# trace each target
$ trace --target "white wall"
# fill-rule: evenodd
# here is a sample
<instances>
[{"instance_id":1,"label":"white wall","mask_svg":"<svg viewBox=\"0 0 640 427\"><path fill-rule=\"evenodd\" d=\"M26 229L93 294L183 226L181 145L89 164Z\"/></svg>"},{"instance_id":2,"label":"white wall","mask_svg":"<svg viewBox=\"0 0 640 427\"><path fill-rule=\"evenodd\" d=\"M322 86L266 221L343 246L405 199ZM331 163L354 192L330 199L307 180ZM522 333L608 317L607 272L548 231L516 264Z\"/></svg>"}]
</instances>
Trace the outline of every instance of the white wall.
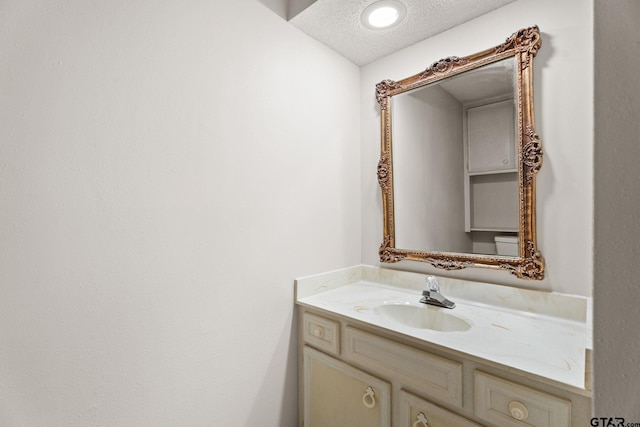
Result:
<instances>
[{"instance_id":1,"label":"white wall","mask_svg":"<svg viewBox=\"0 0 640 427\"><path fill-rule=\"evenodd\" d=\"M382 239L382 215L380 191L376 179L375 169L379 156L379 114L374 95L375 84L384 79L398 80L421 71L437 60L450 56L464 56L501 43L516 30L536 24L542 31L542 47L535 59L534 89L537 130L542 140L545 154L543 166L537 178L538 212L538 243L546 262L546 276L543 282L522 281L502 271L471 269L454 272L433 269L429 264L405 261L385 266L517 286L523 286L589 296L592 288L593 212L593 80L593 44L592 1L578 0L520 0L363 67L361 71L362 210L363 214L362 257L365 264L379 265L377 252Z\"/></svg>"},{"instance_id":2,"label":"white wall","mask_svg":"<svg viewBox=\"0 0 640 427\"><path fill-rule=\"evenodd\" d=\"M464 180L462 104L440 86L430 86L419 91L402 94L392 98L393 139L394 187L399 190L394 192L395 244L402 248L416 248L468 252L472 251L472 242L464 230ZM442 185L433 185L434 181L442 181ZM415 230L429 230L420 234Z\"/></svg>"},{"instance_id":3,"label":"white wall","mask_svg":"<svg viewBox=\"0 0 640 427\"><path fill-rule=\"evenodd\" d=\"M295 426L297 408L295 334L292 326L294 277L360 263L359 68L296 30L256 0L77 1L4 0L0 9L0 426Z\"/></svg>"},{"instance_id":4,"label":"white wall","mask_svg":"<svg viewBox=\"0 0 640 427\"><path fill-rule=\"evenodd\" d=\"M640 145L637 140L640 133L640 81L639 77L640 61L637 55L628 55L624 53L639 48L640 40L637 25L640 18L640 3L635 0L617 0L614 7L607 0L595 0L595 168L594 332L594 365L595 415L599 417L624 417L627 423L640 423L640 364L638 360L640 345L638 326L640 291L639 281L640 271L640 246L638 240L640 233L640 193L638 189L638 162L640 158Z\"/></svg>"}]
</instances>

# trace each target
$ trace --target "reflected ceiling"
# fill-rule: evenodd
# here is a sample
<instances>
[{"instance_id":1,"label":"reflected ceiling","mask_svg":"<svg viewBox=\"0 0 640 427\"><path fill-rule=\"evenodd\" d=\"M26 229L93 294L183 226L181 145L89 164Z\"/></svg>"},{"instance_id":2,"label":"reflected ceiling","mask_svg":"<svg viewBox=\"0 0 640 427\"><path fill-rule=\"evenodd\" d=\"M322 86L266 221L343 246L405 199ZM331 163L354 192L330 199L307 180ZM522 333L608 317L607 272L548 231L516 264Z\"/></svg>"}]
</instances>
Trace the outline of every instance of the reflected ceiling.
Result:
<instances>
[{"instance_id":1,"label":"reflected ceiling","mask_svg":"<svg viewBox=\"0 0 640 427\"><path fill-rule=\"evenodd\" d=\"M440 86L456 99L462 104L475 102L493 97L504 95L514 96L515 86L515 63L513 58L508 58L485 66L447 79L440 82Z\"/></svg>"},{"instance_id":2,"label":"reflected ceiling","mask_svg":"<svg viewBox=\"0 0 640 427\"><path fill-rule=\"evenodd\" d=\"M317 40L325 44L358 65L365 65L382 57L470 20L510 3L516 0L400 0L405 4L407 12L403 22L388 29L374 30L365 27L360 20L361 12L376 0L318 0L290 19L290 23Z\"/></svg>"}]
</instances>

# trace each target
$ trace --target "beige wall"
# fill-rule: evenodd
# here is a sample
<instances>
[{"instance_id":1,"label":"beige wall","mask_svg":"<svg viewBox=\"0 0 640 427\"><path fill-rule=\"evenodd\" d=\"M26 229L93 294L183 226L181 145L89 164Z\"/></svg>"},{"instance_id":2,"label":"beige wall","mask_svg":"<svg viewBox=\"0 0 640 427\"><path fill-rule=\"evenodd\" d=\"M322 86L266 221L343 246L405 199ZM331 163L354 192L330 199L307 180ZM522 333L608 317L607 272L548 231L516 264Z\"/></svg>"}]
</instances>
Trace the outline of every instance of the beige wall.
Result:
<instances>
[{"instance_id":1,"label":"beige wall","mask_svg":"<svg viewBox=\"0 0 640 427\"><path fill-rule=\"evenodd\" d=\"M295 426L297 405L295 334L292 327L294 277L360 263L359 68L294 28L257 1L138 0L74 1L6 0L0 5L0 382L0 426Z\"/></svg>"},{"instance_id":2,"label":"beige wall","mask_svg":"<svg viewBox=\"0 0 640 427\"><path fill-rule=\"evenodd\" d=\"M433 62L449 56L464 56L501 43L516 30L537 24L542 32L542 48L535 59L534 88L537 131L542 139L545 155L542 169L538 176L538 242L547 266L545 280L540 282L526 282L500 271L473 269L451 272L431 268L428 264L404 261L386 266L511 285L582 295L591 295L592 284L593 212L593 43L592 2L583 0L520 0L363 67L361 73L362 204L363 211L362 258L365 264L379 265L377 250L382 240L382 215L380 191L376 180L375 169L379 156L379 114L374 95L375 83L385 79L399 80L423 70Z\"/></svg>"}]
</instances>

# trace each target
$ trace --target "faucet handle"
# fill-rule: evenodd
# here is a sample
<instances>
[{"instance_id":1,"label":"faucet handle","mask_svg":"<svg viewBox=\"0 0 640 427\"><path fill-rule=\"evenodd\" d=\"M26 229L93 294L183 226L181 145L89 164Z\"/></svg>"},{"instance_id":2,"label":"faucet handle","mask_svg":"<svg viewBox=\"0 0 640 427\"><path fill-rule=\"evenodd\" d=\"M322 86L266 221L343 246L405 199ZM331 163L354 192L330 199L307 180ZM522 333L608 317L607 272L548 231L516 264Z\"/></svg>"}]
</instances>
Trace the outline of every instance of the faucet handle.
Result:
<instances>
[{"instance_id":1,"label":"faucet handle","mask_svg":"<svg viewBox=\"0 0 640 427\"><path fill-rule=\"evenodd\" d=\"M426 285L430 291L436 292L440 292L439 281L438 283L438 278L434 276L427 276L426 281Z\"/></svg>"}]
</instances>

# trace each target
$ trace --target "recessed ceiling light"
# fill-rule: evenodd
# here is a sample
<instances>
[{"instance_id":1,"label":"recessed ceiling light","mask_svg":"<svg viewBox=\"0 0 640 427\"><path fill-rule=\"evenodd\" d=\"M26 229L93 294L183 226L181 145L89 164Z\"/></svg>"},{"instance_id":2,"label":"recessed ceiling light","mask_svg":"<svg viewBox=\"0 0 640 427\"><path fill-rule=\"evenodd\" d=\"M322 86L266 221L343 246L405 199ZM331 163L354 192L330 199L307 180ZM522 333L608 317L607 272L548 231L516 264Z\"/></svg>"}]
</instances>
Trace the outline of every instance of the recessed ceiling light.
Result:
<instances>
[{"instance_id":1,"label":"recessed ceiling light","mask_svg":"<svg viewBox=\"0 0 640 427\"><path fill-rule=\"evenodd\" d=\"M381 0L371 4L365 8L361 16L362 23L367 27L373 29L381 29L388 28L397 24L404 18L406 11L404 4L396 0Z\"/></svg>"}]
</instances>

